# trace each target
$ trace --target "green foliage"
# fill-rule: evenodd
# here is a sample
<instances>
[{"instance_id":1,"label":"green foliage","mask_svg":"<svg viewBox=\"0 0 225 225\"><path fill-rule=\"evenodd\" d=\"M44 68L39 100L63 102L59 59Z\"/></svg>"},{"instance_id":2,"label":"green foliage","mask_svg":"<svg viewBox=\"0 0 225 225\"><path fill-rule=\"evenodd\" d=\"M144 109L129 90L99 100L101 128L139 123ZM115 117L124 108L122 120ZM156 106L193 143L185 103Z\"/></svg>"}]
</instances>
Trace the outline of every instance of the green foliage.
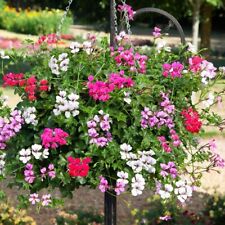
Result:
<instances>
[{"instance_id":1,"label":"green foliage","mask_svg":"<svg viewBox=\"0 0 225 225\"><path fill-rule=\"evenodd\" d=\"M11 8L7 6L2 11L1 9L0 20L0 28L15 32L27 34L31 34L35 35L44 34L55 33L57 30L58 25L61 18L64 12L60 10L54 10L56 9L49 10L47 9L38 11L34 10L20 10L18 13L15 8ZM68 32L69 27L73 22L72 16L68 16L64 21L63 30L64 33Z\"/></svg>"},{"instance_id":2,"label":"green foliage","mask_svg":"<svg viewBox=\"0 0 225 225\"><path fill-rule=\"evenodd\" d=\"M204 214L208 215L211 221L212 221L212 225L223 225L225 220L225 195L220 195L222 194L215 193L207 202L206 207L204 211Z\"/></svg>"}]
</instances>

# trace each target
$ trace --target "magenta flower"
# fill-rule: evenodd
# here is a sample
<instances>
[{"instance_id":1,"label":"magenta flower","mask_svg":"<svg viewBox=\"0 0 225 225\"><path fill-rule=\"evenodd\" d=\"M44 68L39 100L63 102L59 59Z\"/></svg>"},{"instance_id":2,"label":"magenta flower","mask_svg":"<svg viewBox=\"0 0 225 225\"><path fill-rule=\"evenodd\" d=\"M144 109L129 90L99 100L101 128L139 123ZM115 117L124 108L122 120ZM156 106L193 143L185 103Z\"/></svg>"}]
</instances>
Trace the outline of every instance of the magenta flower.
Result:
<instances>
[{"instance_id":1,"label":"magenta flower","mask_svg":"<svg viewBox=\"0 0 225 225\"><path fill-rule=\"evenodd\" d=\"M179 62L173 62L172 64L168 64L168 63L163 64L163 76L166 77L171 76L172 78L179 77L179 78L182 77L182 72L184 68L184 66Z\"/></svg>"},{"instance_id":2,"label":"magenta flower","mask_svg":"<svg viewBox=\"0 0 225 225\"><path fill-rule=\"evenodd\" d=\"M109 189L109 185L108 182L104 177L100 176L99 179L100 177L100 181L99 188L101 192L105 192Z\"/></svg>"}]
</instances>

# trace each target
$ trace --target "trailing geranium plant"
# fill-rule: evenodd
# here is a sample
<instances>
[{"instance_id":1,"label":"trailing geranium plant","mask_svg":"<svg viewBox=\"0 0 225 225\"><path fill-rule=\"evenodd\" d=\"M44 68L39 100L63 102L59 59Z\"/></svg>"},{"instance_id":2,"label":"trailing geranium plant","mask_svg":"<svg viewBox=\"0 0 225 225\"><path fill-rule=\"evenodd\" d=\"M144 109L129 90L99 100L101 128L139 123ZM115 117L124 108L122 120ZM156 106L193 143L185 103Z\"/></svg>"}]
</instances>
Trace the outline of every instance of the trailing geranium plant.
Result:
<instances>
[{"instance_id":1,"label":"trailing geranium plant","mask_svg":"<svg viewBox=\"0 0 225 225\"><path fill-rule=\"evenodd\" d=\"M198 137L204 130L204 126L211 125L223 130L224 124L224 119L210 111L210 107L220 101L224 91L214 93L213 97L208 97L208 92L224 74L224 69L218 70L209 62L200 56L189 51L185 45L174 51L170 51L166 46L158 45L156 41L161 41L162 36L160 28L155 28L153 34L157 45L146 50L128 45L124 31L117 37L118 43L118 48L110 48L107 39L102 39L97 47L93 38L83 43L72 42L69 48L46 48L46 43L41 42L39 48L35 42L35 49L29 48L20 53L14 52L13 63L17 64L22 62L26 63L27 71L23 73L8 72L3 74L3 87L12 87L21 99L15 108L10 110L4 103L4 98L0 99L1 114L0 121L0 176L11 176L9 183L31 192L28 196L20 199L31 204L41 206L53 206L56 202L50 192L57 187L64 196L72 196L73 190L81 186L87 185L93 188L98 187L103 192L113 189L117 195L129 190L133 196L141 195L143 191L147 187L154 190L164 199L175 197L183 204L192 193L199 182L202 172L219 167L224 167L224 161L215 150L215 143L211 142L201 145L198 141ZM192 98L193 92L200 93L197 103L193 103ZM208 106L202 109L198 106L203 102ZM204 169L199 167L199 163L204 163ZM38 194L44 188L44 194Z\"/></svg>"}]
</instances>

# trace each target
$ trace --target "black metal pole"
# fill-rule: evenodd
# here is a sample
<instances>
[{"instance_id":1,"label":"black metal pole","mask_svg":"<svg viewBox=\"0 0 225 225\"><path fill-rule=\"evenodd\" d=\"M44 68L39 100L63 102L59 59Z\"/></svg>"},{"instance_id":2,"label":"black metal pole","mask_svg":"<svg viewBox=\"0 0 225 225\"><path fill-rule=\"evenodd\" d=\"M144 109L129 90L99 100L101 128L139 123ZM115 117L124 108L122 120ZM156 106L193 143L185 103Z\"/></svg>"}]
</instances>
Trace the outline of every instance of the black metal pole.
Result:
<instances>
[{"instance_id":1,"label":"black metal pole","mask_svg":"<svg viewBox=\"0 0 225 225\"><path fill-rule=\"evenodd\" d=\"M105 192L104 201L104 224L107 225L116 225L117 221L117 200L116 193L112 190ZM111 47L115 47L116 46L115 33L115 25L116 27L115 20L115 14L116 16L115 7L115 1L117 0L110 0L110 45ZM113 187L115 186L115 182L114 181L112 185Z\"/></svg>"},{"instance_id":2,"label":"black metal pole","mask_svg":"<svg viewBox=\"0 0 225 225\"><path fill-rule=\"evenodd\" d=\"M117 198L114 191L108 191L106 192L105 193L105 200L104 211L105 219L104 224L107 225L116 225L117 221Z\"/></svg>"}]
</instances>

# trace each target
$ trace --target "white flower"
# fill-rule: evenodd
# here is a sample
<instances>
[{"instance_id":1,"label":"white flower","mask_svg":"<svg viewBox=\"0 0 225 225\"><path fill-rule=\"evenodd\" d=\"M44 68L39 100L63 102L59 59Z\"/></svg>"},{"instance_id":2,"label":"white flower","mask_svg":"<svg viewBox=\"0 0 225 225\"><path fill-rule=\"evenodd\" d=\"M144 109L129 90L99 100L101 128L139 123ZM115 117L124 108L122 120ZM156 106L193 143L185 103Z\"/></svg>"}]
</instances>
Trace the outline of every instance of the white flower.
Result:
<instances>
[{"instance_id":1,"label":"white flower","mask_svg":"<svg viewBox=\"0 0 225 225\"><path fill-rule=\"evenodd\" d=\"M71 114L71 112L70 111L66 111L65 114L65 115L66 118L70 118Z\"/></svg>"},{"instance_id":2,"label":"white flower","mask_svg":"<svg viewBox=\"0 0 225 225\"><path fill-rule=\"evenodd\" d=\"M69 100L74 101L72 100L77 101L79 99L79 95L75 94L76 93L72 93L68 95Z\"/></svg>"},{"instance_id":3,"label":"white flower","mask_svg":"<svg viewBox=\"0 0 225 225\"><path fill-rule=\"evenodd\" d=\"M124 92L124 96L125 96L124 100L127 104L131 104L131 100L130 95L132 93L128 92Z\"/></svg>"},{"instance_id":4,"label":"white flower","mask_svg":"<svg viewBox=\"0 0 225 225\"><path fill-rule=\"evenodd\" d=\"M67 94L66 91L60 91L59 94L59 96L64 97L66 97Z\"/></svg>"},{"instance_id":5,"label":"white flower","mask_svg":"<svg viewBox=\"0 0 225 225\"><path fill-rule=\"evenodd\" d=\"M0 58L3 59L8 59L11 58L7 55L5 55L5 53L2 49L2 51L0 51Z\"/></svg>"},{"instance_id":6,"label":"white flower","mask_svg":"<svg viewBox=\"0 0 225 225\"><path fill-rule=\"evenodd\" d=\"M163 49L168 52L171 52L171 48L165 45L167 45L167 44L165 40L161 40L161 38L157 43L156 50L157 48L158 52L161 52L162 48Z\"/></svg>"},{"instance_id":7,"label":"white flower","mask_svg":"<svg viewBox=\"0 0 225 225\"><path fill-rule=\"evenodd\" d=\"M59 55L58 58L59 61L62 61L67 59L68 55L67 53L63 53Z\"/></svg>"},{"instance_id":8,"label":"white flower","mask_svg":"<svg viewBox=\"0 0 225 225\"><path fill-rule=\"evenodd\" d=\"M173 186L170 184L165 184L165 190L169 192L172 192L173 190Z\"/></svg>"},{"instance_id":9,"label":"white flower","mask_svg":"<svg viewBox=\"0 0 225 225\"><path fill-rule=\"evenodd\" d=\"M132 150L132 148L129 144L123 143L125 144L120 145L120 149L123 151L120 151L121 157L123 160L129 159L129 155L130 153L128 152Z\"/></svg>"},{"instance_id":10,"label":"white flower","mask_svg":"<svg viewBox=\"0 0 225 225\"><path fill-rule=\"evenodd\" d=\"M84 42L83 43L83 48L84 50L88 55L91 54L92 50L93 52L92 46L92 42L86 41Z\"/></svg>"},{"instance_id":11,"label":"white flower","mask_svg":"<svg viewBox=\"0 0 225 225\"><path fill-rule=\"evenodd\" d=\"M161 191L160 189L159 194L162 199L166 199L170 198L171 194L169 192L162 190Z\"/></svg>"},{"instance_id":12,"label":"white flower","mask_svg":"<svg viewBox=\"0 0 225 225\"><path fill-rule=\"evenodd\" d=\"M0 175L3 175L4 173L5 162L5 158L6 154L4 153L0 155Z\"/></svg>"},{"instance_id":13,"label":"white flower","mask_svg":"<svg viewBox=\"0 0 225 225\"><path fill-rule=\"evenodd\" d=\"M34 107L28 107L23 109L24 110L22 115L24 119L26 124L31 124L35 126L37 125L38 121L36 118L35 112L36 114L36 108Z\"/></svg>"},{"instance_id":14,"label":"white flower","mask_svg":"<svg viewBox=\"0 0 225 225\"><path fill-rule=\"evenodd\" d=\"M32 151L32 155L36 158L34 159L38 159L39 160L41 158L42 154L41 149L42 151L42 146L37 144L35 144L31 146Z\"/></svg>"},{"instance_id":15,"label":"white flower","mask_svg":"<svg viewBox=\"0 0 225 225\"><path fill-rule=\"evenodd\" d=\"M144 189L145 185L145 180L141 174L136 174L135 177L132 178L132 182L131 186L132 188L131 192L133 196L141 195Z\"/></svg>"},{"instance_id":16,"label":"white flower","mask_svg":"<svg viewBox=\"0 0 225 225\"><path fill-rule=\"evenodd\" d=\"M209 106L213 105L215 97L213 94L213 93L210 92L208 95L208 96L207 100L203 101L203 103L205 106L206 107L211 107Z\"/></svg>"},{"instance_id":17,"label":"white flower","mask_svg":"<svg viewBox=\"0 0 225 225\"><path fill-rule=\"evenodd\" d=\"M128 161L127 164L129 166L133 169L134 173L138 173L142 171L143 165L143 163L139 160L134 160L132 161Z\"/></svg>"},{"instance_id":18,"label":"white flower","mask_svg":"<svg viewBox=\"0 0 225 225\"><path fill-rule=\"evenodd\" d=\"M192 195L193 190L191 186L187 185L184 181L180 180L181 181L176 182L176 189L175 187L174 192L177 196L178 200L182 203L184 203L188 198L189 197L193 196Z\"/></svg>"},{"instance_id":19,"label":"white flower","mask_svg":"<svg viewBox=\"0 0 225 225\"><path fill-rule=\"evenodd\" d=\"M117 172L117 176L121 179L117 179L117 182L121 182L125 184L128 184L128 179L127 181L128 177L128 173L123 171L119 171L121 172Z\"/></svg>"},{"instance_id":20,"label":"white flower","mask_svg":"<svg viewBox=\"0 0 225 225\"><path fill-rule=\"evenodd\" d=\"M77 42L72 42L70 45L71 53L73 53L74 54L79 52L80 50L81 45Z\"/></svg>"},{"instance_id":21,"label":"white flower","mask_svg":"<svg viewBox=\"0 0 225 225\"><path fill-rule=\"evenodd\" d=\"M61 71L62 71L66 72L68 69L69 62L69 58L66 59L65 59L60 63L60 67Z\"/></svg>"},{"instance_id":22,"label":"white flower","mask_svg":"<svg viewBox=\"0 0 225 225\"><path fill-rule=\"evenodd\" d=\"M31 152L30 148L26 149L22 149L19 153L20 156L19 159L21 161L25 164L29 161L31 160Z\"/></svg>"},{"instance_id":23,"label":"white flower","mask_svg":"<svg viewBox=\"0 0 225 225\"><path fill-rule=\"evenodd\" d=\"M42 153L42 157L45 159L47 159L49 156L49 149L44 149Z\"/></svg>"}]
</instances>

